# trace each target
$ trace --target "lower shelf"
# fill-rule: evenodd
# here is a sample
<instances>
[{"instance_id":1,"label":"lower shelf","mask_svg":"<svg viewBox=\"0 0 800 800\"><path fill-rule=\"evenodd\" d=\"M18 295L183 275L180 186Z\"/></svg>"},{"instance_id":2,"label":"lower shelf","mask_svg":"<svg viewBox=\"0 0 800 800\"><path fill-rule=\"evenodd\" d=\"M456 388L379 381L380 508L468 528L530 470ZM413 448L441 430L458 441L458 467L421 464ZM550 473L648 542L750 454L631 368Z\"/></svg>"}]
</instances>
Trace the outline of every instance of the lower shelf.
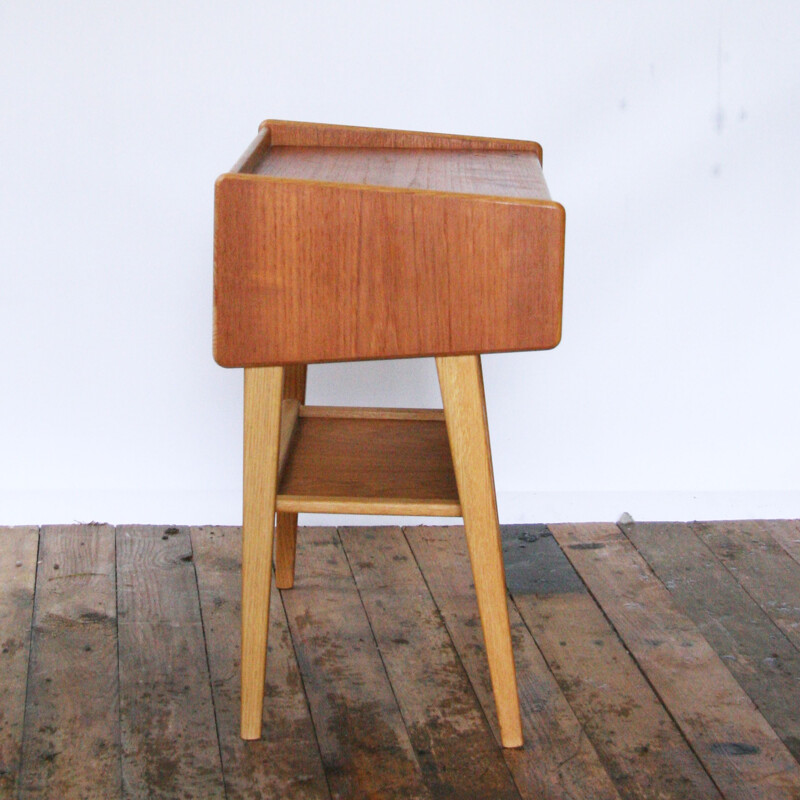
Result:
<instances>
[{"instance_id":1,"label":"lower shelf","mask_svg":"<svg viewBox=\"0 0 800 800\"><path fill-rule=\"evenodd\" d=\"M277 510L285 512L349 513L437 516L461 516L461 511L445 423L441 411L381 409L361 409L302 406L296 416L296 424L285 427L281 449L285 454L276 503Z\"/></svg>"}]
</instances>

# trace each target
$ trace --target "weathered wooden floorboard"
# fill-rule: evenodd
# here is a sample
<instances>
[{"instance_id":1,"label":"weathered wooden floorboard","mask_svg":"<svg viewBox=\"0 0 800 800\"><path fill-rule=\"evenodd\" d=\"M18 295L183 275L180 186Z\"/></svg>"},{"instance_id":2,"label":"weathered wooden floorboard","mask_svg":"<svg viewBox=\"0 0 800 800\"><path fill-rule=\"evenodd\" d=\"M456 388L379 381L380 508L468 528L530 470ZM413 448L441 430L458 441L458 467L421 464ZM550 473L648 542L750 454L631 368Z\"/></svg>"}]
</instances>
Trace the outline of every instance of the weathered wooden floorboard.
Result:
<instances>
[{"instance_id":1,"label":"weathered wooden floorboard","mask_svg":"<svg viewBox=\"0 0 800 800\"><path fill-rule=\"evenodd\" d=\"M105 525L48 526L41 529L23 743L23 758L20 779L20 798L112 798L120 796L119 735L114 551L114 529Z\"/></svg>"},{"instance_id":2,"label":"weathered wooden floorboard","mask_svg":"<svg viewBox=\"0 0 800 800\"><path fill-rule=\"evenodd\" d=\"M508 588L519 611L533 635L552 672L621 794L627 800L683 800L720 799L720 794L616 634L546 527L542 525L505 526L503 538Z\"/></svg>"},{"instance_id":3,"label":"weathered wooden floorboard","mask_svg":"<svg viewBox=\"0 0 800 800\"><path fill-rule=\"evenodd\" d=\"M469 798L473 800L520 799L513 780L444 625L400 528L359 528L340 528L340 536L403 718L429 790L434 798Z\"/></svg>"},{"instance_id":4,"label":"weathered wooden floorboard","mask_svg":"<svg viewBox=\"0 0 800 800\"><path fill-rule=\"evenodd\" d=\"M734 522L692 523L692 528L754 600L785 634L795 647L800 651L800 564L793 559L782 545L777 542L770 533L757 523L742 521Z\"/></svg>"},{"instance_id":5,"label":"weathered wooden floorboard","mask_svg":"<svg viewBox=\"0 0 800 800\"><path fill-rule=\"evenodd\" d=\"M767 533L792 557L794 561L800 564L800 521L796 520L767 520L754 523L758 529Z\"/></svg>"},{"instance_id":6,"label":"weathered wooden floorboard","mask_svg":"<svg viewBox=\"0 0 800 800\"><path fill-rule=\"evenodd\" d=\"M28 669L39 531L37 527L0 527L0 797L16 797L20 769L26 687Z\"/></svg>"},{"instance_id":7,"label":"weathered wooden floorboard","mask_svg":"<svg viewBox=\"0 0 800 800\"><path fill-rule=\"evenodd\" d=\"M723 795L730 800L742 798L797 798L800 794L800 767L688 617L678 611L669 594L616 524L550 525L556 538L648 678Z\"/></svg>"},{"instance_id":8,"label":"weathered wooden floorboard","mask_svg":"<svg viewBox=\"0 0 800 800\"><path fill-rule=\"evenodd\" d=\"M507 750L503 753L520 791L525 798L554 798L576 800L580 798L617 798L618 794L585 733L548 669L534 641L515 608L509 608L521 707L525 744L522 750ZM477 605L463 530L460 526L406 528L405 534L448 629L450 635L498 742L499 734Z\"/></svg>"},{"instance_id":9,"label":"weathered wooden floorboard","mask_svg":"<svg viewBox=\"0 0 800 800\"><path fill-rule=\"evenodd\" d=\"M728 669L751 698L796 759L800 758L800 714L796 705L800 688L800 654L781 631L694 533L690 525L678 523L636 523L622 527L623 531L671 593L679 608L693 620L702 634L720 656Z\"/></svg>"},{"instance_id":10,"label":"weathered wooden floorboard","mask_svg":"<svg viewBox=\"0 0 800 800\"><path fill-rule=\"evenodd\" d=\"M125 526L117 528L117 576L119 611L119 658L123 793L125 798L225 798L224 788L189 531L183 527Z\"/></svg>"},{"instance_id":11,"label":"weathered wooden floorboard","mask_svg":"<svg viewBox=\"0 0 800 800\"><path fill-rule=\"evenodd\" d=\"M504 552L525 735L524 749L502 751L463 531L460 527L406 529L300 529L297 588L273 595L263 737L255 743L239 740L240 541L238 528L119 528L101 525L0 529L0 797L35 798L349 798L529 798L655 800L800 799L800 768L788 750L800 756L800 646L797 641L800 574L800 524L796 520L736 523L551 526L564 552L545 526L509 526L504 531Z\"/></svg>"},{"instance_id":12,"label":"weathered wooden floorboard","mask_svg":"<svg viewBox=\"0 0 800 800\"><path fill-rule=\"evenodd\" d=\"M321 760L281 600L274 585L270 611L269 639L262 739L244 742L239 735L240 707L241 527L203 527L190 530L207 647L227 796L228 800L243 800L257 797L266 800L315 800L329 797Z\"/></svg>"},{"instance_id":13,"label":"weathered wooden floorboard","mask_svg":"<svg viewBox=\"0 0 800 800\"><path fill-rule=\"evenodd\" d=\"M388 800L430 797L378 651L336 530L307 528L299 531L295 587L281 593L306 691L332 798L384 798Z\"/></svg>"}]
</instances>

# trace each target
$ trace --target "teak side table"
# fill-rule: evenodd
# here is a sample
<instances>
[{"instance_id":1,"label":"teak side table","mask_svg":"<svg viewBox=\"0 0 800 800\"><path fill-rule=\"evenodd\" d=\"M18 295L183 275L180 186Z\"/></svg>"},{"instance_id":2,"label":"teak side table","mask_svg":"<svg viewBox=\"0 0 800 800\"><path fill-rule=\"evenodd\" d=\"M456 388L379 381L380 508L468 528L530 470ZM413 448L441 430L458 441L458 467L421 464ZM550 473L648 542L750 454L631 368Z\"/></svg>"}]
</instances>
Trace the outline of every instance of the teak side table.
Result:
<instances>
[{"instance_id":1,"label":"teak side table","mask_svg":"<svg viewBox=\"0 0 800 800\"><path fill-rule=\"evenodd\" d=\"M242 577L241 737L248 740L261 737L274 530L276 583L282 590L293 586L298 512L463 516L503 746L520 747L522 738L480 359L482 353L553 348L560 340L565 213L551 200L541 171L541 147L531 142L268 120L234 168L217 180L215 203L214 354L220 365L244 368L244 479ZM410 357L435 356L444 410L417 410L316 407L304 405L307 363Z\"/></svg>"}]
</instances>

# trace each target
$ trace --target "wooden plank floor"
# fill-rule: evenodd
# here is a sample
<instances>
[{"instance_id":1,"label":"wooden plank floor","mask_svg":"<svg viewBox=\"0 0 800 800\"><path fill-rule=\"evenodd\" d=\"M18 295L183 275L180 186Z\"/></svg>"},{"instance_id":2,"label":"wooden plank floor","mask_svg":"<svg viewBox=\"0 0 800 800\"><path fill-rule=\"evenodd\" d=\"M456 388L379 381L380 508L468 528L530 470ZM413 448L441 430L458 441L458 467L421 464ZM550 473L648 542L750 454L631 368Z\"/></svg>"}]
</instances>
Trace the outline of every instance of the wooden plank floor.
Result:
<instances>
[{"instance_id":1,"label":"wooden plank floor","mask_svg":"<svg viewBox=\"0 0 800 800\"><path fill-rule=\"evenodd\" d=\"M240 531L235 528L96 525L0 528L0 799L10 798L497 798L541 800L800 798L800 524L795 521L691 523L653 523L507 526L503 533L511 621L526 745L520 750L501 749L463 531L460 527L300 528L295 589L273 593L263 739L244 743L237 736L239 691Z\"/></svg>"}]
</instances>

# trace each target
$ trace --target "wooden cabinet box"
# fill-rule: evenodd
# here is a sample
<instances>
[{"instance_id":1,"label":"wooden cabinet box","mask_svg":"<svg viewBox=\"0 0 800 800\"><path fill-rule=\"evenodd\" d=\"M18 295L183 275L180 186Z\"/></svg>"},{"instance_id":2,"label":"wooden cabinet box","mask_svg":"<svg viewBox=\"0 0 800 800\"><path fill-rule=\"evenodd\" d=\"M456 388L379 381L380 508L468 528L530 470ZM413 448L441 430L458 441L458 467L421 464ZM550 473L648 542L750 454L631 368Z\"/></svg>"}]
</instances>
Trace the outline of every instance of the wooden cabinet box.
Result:
<instances>
[{"instance_id":1,"label":"wooden cabinet box","mask_svg":"<svg viewBox=\"0 0 800 800\"><path fill-rule=\"evenodd\" d=\"M554 348L560 339L565 215L562 206L551 200L541 171L541 148L534 142L453 136L353 127L267 121L242 159L216 184L214 356L220 365L234 367Z\"/></svg>"}]
</instances>

